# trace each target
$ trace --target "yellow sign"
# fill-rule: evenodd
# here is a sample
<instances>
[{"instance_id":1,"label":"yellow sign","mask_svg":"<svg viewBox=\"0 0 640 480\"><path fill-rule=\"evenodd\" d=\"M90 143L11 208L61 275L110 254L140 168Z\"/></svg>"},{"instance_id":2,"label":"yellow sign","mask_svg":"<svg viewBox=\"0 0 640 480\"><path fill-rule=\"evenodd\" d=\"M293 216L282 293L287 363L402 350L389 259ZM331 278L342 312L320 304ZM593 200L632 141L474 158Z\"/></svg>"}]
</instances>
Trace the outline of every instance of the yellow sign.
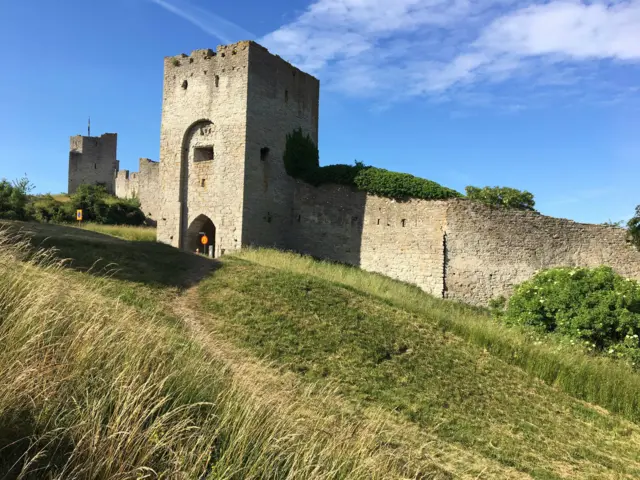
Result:
<instances>
[{"instance_id":1,"label":"yellow sign","mask_svg":"<svg viewBox=\"0 0 640 480\"><path fill-rule=\"evenodd\" d=\"M205 235L204 234L201 238L201 242L203 245L207 245L209 241L208 237Z\"/></svg>"},{"instance_id":2,"label":"yellow sign","mask_svg":"<svg viewBox=\"0 0 640 480\"><path fill-rule=\"evenodd\" d=\"M76 211L76 217L77 221L82 221L83 217L83 211L80 209Z\"/></svg>"}]
</instances>

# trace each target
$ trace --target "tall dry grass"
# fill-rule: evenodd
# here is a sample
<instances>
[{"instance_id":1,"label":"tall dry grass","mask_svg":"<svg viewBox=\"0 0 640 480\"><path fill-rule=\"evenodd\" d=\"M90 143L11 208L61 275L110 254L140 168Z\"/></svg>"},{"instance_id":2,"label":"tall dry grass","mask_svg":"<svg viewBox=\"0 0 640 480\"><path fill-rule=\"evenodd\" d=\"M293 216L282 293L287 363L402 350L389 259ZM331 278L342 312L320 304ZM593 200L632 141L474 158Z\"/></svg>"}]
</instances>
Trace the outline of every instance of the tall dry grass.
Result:
<instances>
[{"instance_id":1,"label":"tall dry grass","mask_svg":"<svg viewBox=\"0 0 640 480\"><path fill-rule=\"evenodd\" d=\"M504 326L479 309L433 297L415 287L384 276L365 272L357 268L316 260L308 256L268 249L257 248L243 250L236 254L240 258L263 265L306 275L311 275L367 293L403 309L417 313L426 321L432 322L481 347L509 363L517 366L550 384L555 385L574 397L599 405L620 414L633 421L640 422L640 375L625 363L587 355L569 346L552 343L544 344L532 341L523 330Z\"/></svg>"},{"instance_id":2,"label":"tall dry grass","mask_svg":"<svg viewBox=\"0 0 640 480\"><path fill-rule=\"evenodd\" d=\"M298 406L272 403L238 387L224 365L208 356L204 350L188 340L183 331L102 296L78 275L71 275L45 250L34 252L4 231L0 231L0 444L0 478L96 479L161 478L175 479L350 478L393 478L415 476L418 472L408 472L396 458L375 459L379 445L375 431L363 432L363 426L353 423L348 436L331 431L329 419L318 419L312 424L301 420ZM421 479L439 476L437 470L421 475Z\"/></svg>"}]
</instances>

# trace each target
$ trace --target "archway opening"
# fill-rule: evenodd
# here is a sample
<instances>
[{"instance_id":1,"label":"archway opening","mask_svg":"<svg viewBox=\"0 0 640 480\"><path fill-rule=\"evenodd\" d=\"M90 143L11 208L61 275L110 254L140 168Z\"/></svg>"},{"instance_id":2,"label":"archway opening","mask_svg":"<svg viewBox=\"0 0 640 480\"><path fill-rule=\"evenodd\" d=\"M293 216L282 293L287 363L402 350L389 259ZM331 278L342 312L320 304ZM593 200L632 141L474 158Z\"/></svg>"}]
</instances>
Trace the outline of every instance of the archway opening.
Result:
<instances>
[{"instance_id":1,"label":"archway opening","mask_svg":"<svg viewBox=\"0 0 640 480\"><path fill-rule=\"evenodd\" d=\"M216 229L214 224L211 219L204 215L199 215L190 225L187 230L186 243L186 247L189 251L201 253L207 255L215 256L215 241Z\"/></svg>"}]
</instances>

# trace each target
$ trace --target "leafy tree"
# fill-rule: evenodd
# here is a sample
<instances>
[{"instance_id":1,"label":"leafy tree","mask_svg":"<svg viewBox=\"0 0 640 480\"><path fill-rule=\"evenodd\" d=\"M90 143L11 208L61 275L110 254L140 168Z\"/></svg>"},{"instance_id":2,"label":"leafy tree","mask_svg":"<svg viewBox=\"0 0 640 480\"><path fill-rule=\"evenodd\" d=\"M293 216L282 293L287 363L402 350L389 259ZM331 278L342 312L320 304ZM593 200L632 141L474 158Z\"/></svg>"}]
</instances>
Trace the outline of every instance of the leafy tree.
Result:
<instances>
[{"instance_id":1,"label":"leafy tree","mask_svg":"<svg viewBox=\"0 0 640 480\"><path fill-rule=\"evenodd\" d=\"M635 216L630 219L627 225L629 232L630 237L632 241L636 246L636 247L640 249L640 205L636 206Z\"/></svg>"},{"instance_id":2,"label":"leafy tree","mask_svg":"<svg viewBox=\"0 0 640 480\"><path fill-rule=\"evenodd\" d=\"M5 179L0 180L0 217L12 220L27 220L27 212L28 194L33 190L33 186L25 176L11 183Z\"/></svg>"},{"instance_id":3,"label":"leafy tree","mask_svg":"<svg viewBox=\"0 0 640 480\"><path fill-rule=\"evenodd\" d=\"M490 205L522 210L535 211L534 207L535 203L533 194L527 191L522 191L508 187L486 187L480 188L472 186L467 186L465 190L468 198L474 200Z\"/></svg>"}]
</instances>

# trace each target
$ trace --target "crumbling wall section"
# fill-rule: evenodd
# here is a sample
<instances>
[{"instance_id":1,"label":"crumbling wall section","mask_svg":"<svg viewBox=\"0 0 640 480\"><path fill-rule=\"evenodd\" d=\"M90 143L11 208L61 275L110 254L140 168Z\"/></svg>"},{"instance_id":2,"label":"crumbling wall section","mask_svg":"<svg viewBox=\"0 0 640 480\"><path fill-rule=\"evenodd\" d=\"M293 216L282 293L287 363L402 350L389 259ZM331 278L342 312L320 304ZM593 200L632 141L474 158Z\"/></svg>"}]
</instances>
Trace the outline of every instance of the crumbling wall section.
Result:
<instances>
[{"instance_id":1,"label":"crumbling wall section","mask_svg":"<svg viewBox=\"0 0 640 480\"><path fill-rule=\"evenodd\" d=\"M599 225L578 223L570 220L550 217L531 212L494 208L479 203L466 200L454 200L447 203L447 250L448 259L446 281L448 298L459 300L478 305L486 305L490 299L503 295L508 296L516 285L532 277L537 271L559 266L584 267L610 266L620 274L628 278L640 279L640 253L629 243L624 229Z\"/></svg>"}]
</instances>

